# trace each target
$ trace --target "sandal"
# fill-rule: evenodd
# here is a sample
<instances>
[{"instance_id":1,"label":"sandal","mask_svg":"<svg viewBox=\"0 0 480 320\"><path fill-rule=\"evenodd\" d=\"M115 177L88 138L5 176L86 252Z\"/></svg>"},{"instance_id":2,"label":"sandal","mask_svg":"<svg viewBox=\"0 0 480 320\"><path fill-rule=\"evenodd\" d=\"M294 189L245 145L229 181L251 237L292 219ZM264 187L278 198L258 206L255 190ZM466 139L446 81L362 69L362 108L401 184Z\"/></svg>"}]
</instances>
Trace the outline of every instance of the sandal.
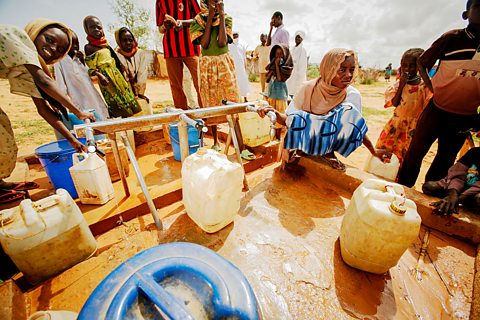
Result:
<instances>
[{"instance_id":1,"label":"sandal","mask_svg":"<svg viewBox=\"0 0 480 320\"><path fill-rule=\"evenodd\" d=\"M24 199L26 195L26 193L22 191L10 190L6 190L2 189L1 191L0 189L0 204L5 204L17 201L17 200Z\"/></svg>"},{"instance_id":2,"label":"sandal","mask_svg":"<svg viewBox=\"0 0 480 320\"><path fill-rule=\"evenodd\" d=\"M256 158L255 154L254 154L248 150L246 149L241 152L241 158L246 160L249 161L255 160Z\"/></svg>"},{"instance_id":3,"label":"sandal","mask_svg":"<svg viewBox=\"0 0 480 320\"><path fill-rule=\"evenodd\" d=\"M18 182L11 182L11 183L3 181L0 185L0 189L5 190L9 190L24 191L33 190L39 188L38 184L34 182L26 182L28 181L16 183Z\"/></svg>"},{"instance_id":4,"label":"sandal","mask_svg":"<svg viewBox=\"0 0 480 320\"><path fill-rule=\"evenodd\" d=\"M218 145L213 145L211 148L211 149L220 153L222 150L220 146Z\"/></svg>"},{"instance_id":5,"label":"sandal","mask_svg":"<svg viewBox=\"0 0 480 320\"><path fill-rule=\"evenodd\" d=\"M343 172L346 172L346 166L339 160L335 157L317 156L310 156L308 157L317 162L325 164L336 170Z\"/></svg>"},{"instance_id":6,"label":"sandal","mask_svg":"<svg viewBox=\"0 0 480 320\"><path fill-rule=\"evenodd\" d=\"M29 182L25 181L25 182L18 183L17 182L15 187L10 190L23 191L25 191L37 189L39 188L39 185L37 183L33 182Z\"/></svg>"}]
</instances>

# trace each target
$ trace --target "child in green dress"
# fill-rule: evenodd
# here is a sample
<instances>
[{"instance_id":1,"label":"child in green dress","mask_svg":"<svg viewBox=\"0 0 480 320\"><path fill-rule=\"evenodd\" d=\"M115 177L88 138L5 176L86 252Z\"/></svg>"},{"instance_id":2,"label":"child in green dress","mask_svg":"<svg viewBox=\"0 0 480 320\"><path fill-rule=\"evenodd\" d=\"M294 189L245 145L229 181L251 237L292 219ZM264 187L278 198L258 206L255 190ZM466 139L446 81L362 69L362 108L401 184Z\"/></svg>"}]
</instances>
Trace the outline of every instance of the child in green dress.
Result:
<instances>
[{"instance_id":1,"label":"child in green dress","mask_svg":"<svg viewBox=\"0 0 480 320\"><path fill-rule=\"evenodd\" d=\"M136 100L131 86L126 80L123 75L122 69L123 67L114 51L109 45L105 37L102 24L98 18L93 16L87 16L84 20L84 28L87 34L88 44L85 45L85 61L89 69L90 76L97 76L99 81L100 89L107 104L110 117L120 117L124 118L129 117L142 111Z\"/></svg>"}]
</instances>

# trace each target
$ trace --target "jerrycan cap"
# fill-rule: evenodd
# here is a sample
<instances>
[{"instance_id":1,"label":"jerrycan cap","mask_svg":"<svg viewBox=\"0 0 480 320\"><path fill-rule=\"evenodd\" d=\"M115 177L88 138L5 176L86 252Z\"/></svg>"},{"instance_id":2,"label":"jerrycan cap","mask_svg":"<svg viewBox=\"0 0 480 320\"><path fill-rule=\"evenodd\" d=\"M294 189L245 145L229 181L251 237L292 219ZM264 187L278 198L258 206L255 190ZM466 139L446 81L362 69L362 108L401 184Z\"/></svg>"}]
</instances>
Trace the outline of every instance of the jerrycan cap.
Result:
<instances>
[{"instance_id":1,"label":"jerrycan cap","mask_svg":"<svg viewBox=\"0 0 480 320\"><path fill-rule=\"evenodd\" d=\"M405 215L407 209L405 205L405 199L401 200L403 201L396 200L392 201L392 202L389 207L390 211L395 214L401 216Z\"/></svg>"},{"instance_id":2,"label":"jerrycan cap","mask_svg":"<svg viewBox=\"0 0 480 320\"><path fill-rule=\"evenodd\" d=\"M196 153L201 156L204 155L208 154L207 153L207 148L203 147L202 147L198 149Z\"/></svg>"}]
</instances>

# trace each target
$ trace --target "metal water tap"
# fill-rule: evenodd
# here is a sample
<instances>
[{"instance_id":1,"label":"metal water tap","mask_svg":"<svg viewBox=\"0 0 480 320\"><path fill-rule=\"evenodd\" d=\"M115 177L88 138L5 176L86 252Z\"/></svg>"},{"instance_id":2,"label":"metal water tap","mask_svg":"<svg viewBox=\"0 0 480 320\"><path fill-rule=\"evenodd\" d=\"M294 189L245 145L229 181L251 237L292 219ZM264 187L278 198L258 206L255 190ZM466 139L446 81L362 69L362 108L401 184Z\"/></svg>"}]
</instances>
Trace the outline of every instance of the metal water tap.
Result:
<instances>
[{"instance_id":1,"label":"metal water tap","mask_svg":"<svg viewBox=\"0 0 480 320\"><path fill-rule=\"evenodd\" d=\"M89 127L86 127L85 129L86 145L87 149L87 153L95 153L97 149L95 140L94 136L94 132L93 128ZM89 120L88 118L83 121L87 124L91 123L90 118ZM86 111L89 113L91 113L93 114L94 109L91 109Z\"/></svg>"},{"instance_id":2,"label":"metal water tap","mask_svg":"<svg viewBox=\"0 0 480 320\"><path fill-rule=\"evenodd\" d=\"M180 114L178 118L184 121L188 124L192 126L200 132L206 133L208 130L208 129L205 125L204 121L202 120L194 120L184 114ZM183 111L180 109L173 108L171 107L167 107L166 110L166 112L172 112Z\"/></svg>"}]
</instances>

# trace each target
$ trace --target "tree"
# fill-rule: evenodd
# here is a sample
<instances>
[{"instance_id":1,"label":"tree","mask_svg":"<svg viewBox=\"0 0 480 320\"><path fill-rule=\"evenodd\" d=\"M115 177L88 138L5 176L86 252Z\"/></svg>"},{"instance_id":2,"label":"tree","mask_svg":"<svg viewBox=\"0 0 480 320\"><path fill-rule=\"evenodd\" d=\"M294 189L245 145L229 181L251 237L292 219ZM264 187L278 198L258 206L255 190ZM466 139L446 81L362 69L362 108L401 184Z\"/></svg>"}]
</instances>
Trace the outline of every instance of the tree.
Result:
<instances>
[{"instance_id":1,"label":"tree","mask_svg":"<svg viewBox=\"0 0 480 320\"><path fill-rule=\"evenodd\" d=\"M127 27L133 33L139 44L139 47L145 49L150 39L151 30L150 25L152 25L150 12L146 9L137 6L134 0L111 0L110 4L113 12L116 18L116 23L108 25L110 32L114 33L118 28Z\"/></svg>"}]
</instances>

